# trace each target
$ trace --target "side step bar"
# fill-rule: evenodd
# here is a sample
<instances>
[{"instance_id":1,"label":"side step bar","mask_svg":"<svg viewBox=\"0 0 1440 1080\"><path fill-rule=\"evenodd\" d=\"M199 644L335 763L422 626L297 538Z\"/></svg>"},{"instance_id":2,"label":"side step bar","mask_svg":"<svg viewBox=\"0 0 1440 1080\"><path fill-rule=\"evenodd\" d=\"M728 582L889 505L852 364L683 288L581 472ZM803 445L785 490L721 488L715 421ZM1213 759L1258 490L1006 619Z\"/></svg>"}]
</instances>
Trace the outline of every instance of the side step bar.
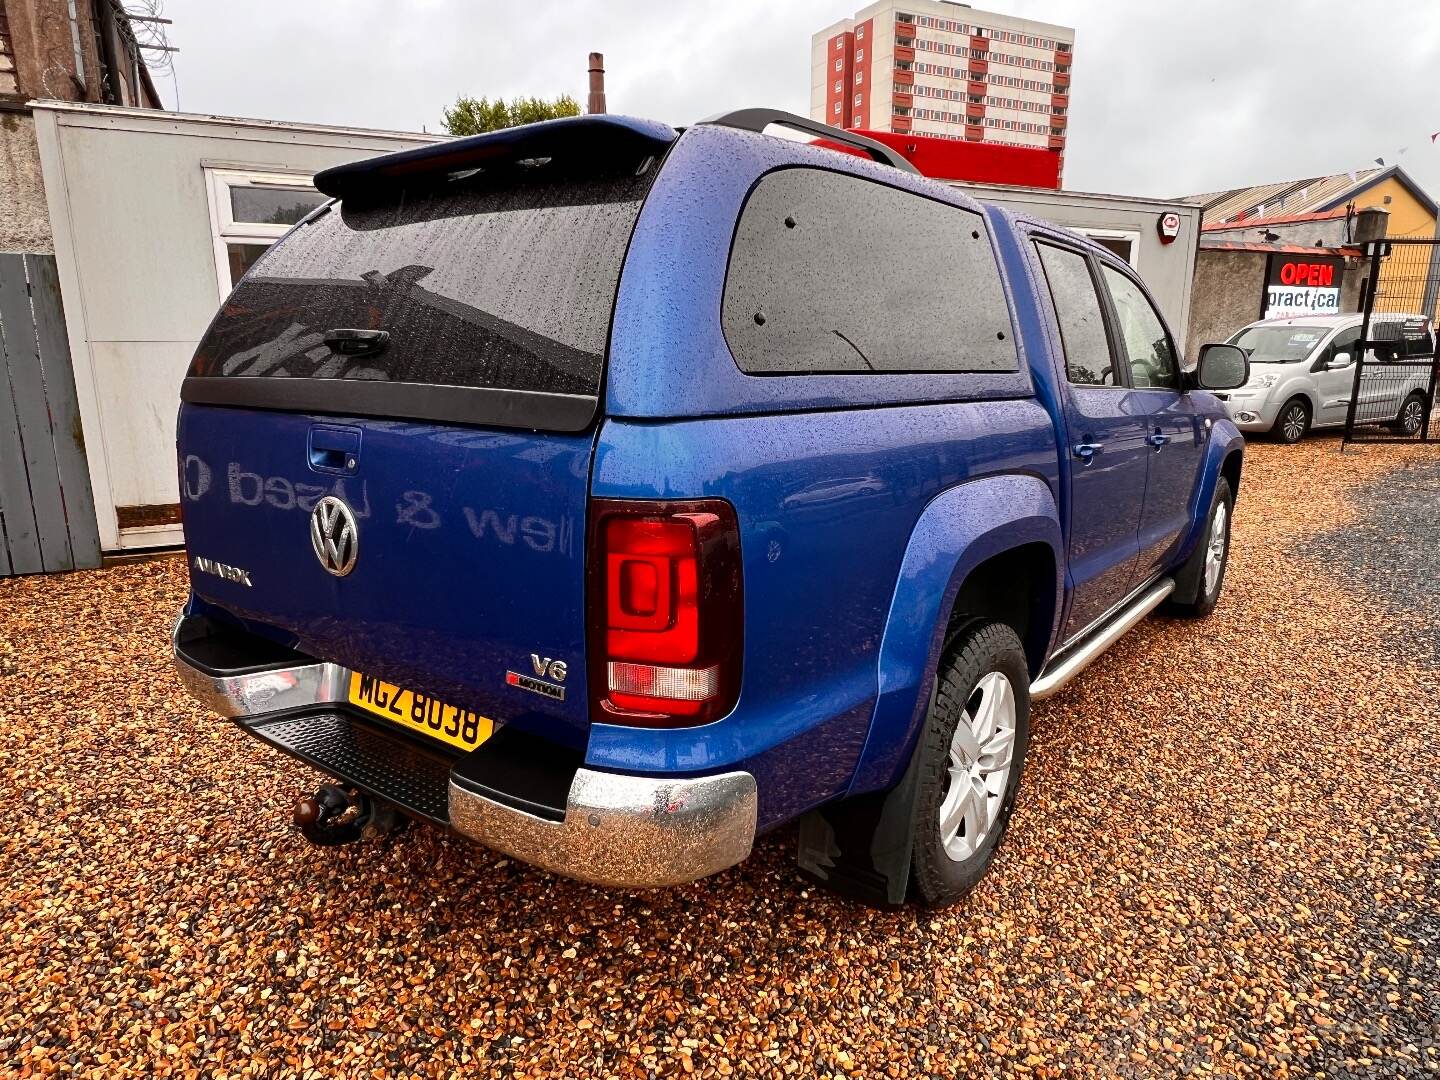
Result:
<instances>
[{"instance_id":1,"label":"side step bar","mask_svg":"<svg viewBox=\"0 0 1440 1080\"><path fill-rule=\"evenodd\" d=\"M1111 620L1059 654L1031 685L1030 694L1032 700L1042 700L1055 694L1108 649L1122 636L1167 598L1175 590L1175 581L1169 577L1157 582L1116 613Z\"/></svg>"}]
</instances>

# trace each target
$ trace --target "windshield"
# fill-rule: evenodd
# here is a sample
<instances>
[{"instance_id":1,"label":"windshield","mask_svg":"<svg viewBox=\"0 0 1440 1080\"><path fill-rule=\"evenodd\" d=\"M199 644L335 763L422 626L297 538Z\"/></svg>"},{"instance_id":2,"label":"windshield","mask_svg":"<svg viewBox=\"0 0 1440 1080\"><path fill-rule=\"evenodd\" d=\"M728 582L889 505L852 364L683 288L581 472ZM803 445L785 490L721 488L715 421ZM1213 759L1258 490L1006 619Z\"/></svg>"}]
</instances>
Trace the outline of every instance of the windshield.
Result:
<instances>
[{"instance_id":1,"label":"windshield","mask_svg":"<svg viewBox=\"0 0 1440 1080\"><path fill-rule=\"evenodd\" d=\"M1286 363L1305 359L1330 331L1329 327L1283 326L1251 326L1237 334L1231 342L1245 351L1252 363Z\"/></svg>"}]
</instances>

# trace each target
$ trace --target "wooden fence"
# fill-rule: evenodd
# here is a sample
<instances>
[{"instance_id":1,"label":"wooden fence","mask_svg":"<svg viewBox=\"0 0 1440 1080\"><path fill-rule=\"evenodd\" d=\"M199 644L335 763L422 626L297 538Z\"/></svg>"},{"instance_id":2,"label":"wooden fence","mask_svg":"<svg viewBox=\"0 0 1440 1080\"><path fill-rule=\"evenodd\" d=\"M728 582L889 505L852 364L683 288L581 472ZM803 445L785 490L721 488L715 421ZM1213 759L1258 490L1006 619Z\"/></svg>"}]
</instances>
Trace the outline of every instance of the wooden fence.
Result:
<instances>
[{"instance_id":1,"label":"wooden fence","mask_svg":"<svg viewBox=\"0 0 1440 1080\"><path fill-rule=\"evenodd\" d=\"M100 566L100 547L70 355L54 256L0 252L0 577Z\"/></svg>"}]
</instances>

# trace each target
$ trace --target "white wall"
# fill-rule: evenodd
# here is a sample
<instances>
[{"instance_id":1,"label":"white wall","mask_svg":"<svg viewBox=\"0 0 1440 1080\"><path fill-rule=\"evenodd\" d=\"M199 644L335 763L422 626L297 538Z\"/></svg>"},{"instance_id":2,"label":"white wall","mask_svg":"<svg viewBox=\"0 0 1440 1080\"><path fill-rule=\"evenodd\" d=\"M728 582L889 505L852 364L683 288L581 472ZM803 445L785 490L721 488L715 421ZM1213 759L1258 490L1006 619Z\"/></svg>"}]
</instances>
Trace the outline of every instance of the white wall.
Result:
<instances>
[{"instance_id":1,"label":"white wall","mask_svg":"<svg viewBox=\"0 0 1440 1080\"><path fill-rule=\"evenodd\" d=\"M34 113L102 545L107 550L181 542L178 525L120 531L115 508L178 504L174 447L180 384L197 343L222 299L206 181L207 166L306 176L330 165L436 141L430 136L39 102Z\"/></svg>"}]
</instances>

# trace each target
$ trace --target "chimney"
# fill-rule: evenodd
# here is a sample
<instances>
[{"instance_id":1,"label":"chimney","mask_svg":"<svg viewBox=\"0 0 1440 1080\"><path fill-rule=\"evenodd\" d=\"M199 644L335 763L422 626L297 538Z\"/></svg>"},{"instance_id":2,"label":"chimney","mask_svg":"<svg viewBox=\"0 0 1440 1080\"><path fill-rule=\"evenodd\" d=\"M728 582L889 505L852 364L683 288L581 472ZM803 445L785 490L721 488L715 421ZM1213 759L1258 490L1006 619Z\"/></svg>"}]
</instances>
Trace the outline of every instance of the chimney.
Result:
<instances>
[{"instance_id":1,"label":"chimney","mask_svg":"<svg viewBox=\"0 0 1440 1080\"><path fill-rule=\"evenodd\" d=\"M1360 208L1356 213L1353 237L1353 243L1357 245L1384 239L1388 231L1389 211L1379 207Z\"/></svg>"},{"instance_id":2,"label":"chimney","mask_svg":"<svg viewBox=\"0 0 1440 1080\"><path fill-rule=\"evenodd\" d=\"M587 112L591 114L604 114L606 110L606 102L604 84L604 77L603 54L593 51L589 56L589 91L587 103Z\"/></svg>"}]
</instances>

